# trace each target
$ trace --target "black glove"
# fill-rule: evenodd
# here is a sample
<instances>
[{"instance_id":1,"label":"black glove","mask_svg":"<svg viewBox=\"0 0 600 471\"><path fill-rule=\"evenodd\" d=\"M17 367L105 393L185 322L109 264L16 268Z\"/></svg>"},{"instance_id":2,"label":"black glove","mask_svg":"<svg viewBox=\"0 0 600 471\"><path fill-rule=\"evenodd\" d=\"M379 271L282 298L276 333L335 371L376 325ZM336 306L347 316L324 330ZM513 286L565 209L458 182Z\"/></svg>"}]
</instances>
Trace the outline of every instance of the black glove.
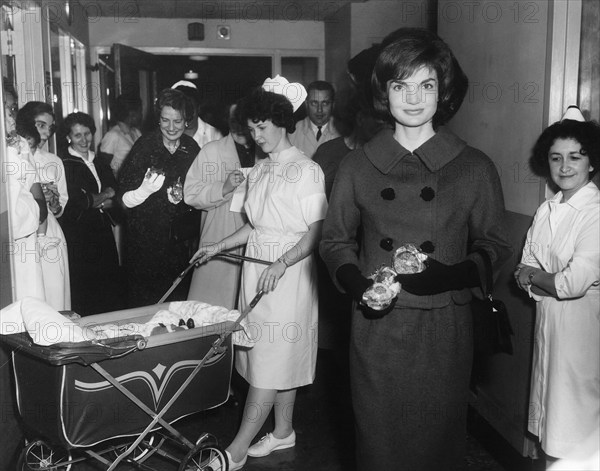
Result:
<instances>
[{"instance_id":1,"label":"black glove","mask_svg":"<svg viewBox=\"0 0 600 471\"><path fill-rule=\"evenodd\" d=\"M363 313L364 317L368 319L378 319L383 317L390 313L394 308L397 301L397 297L394 297L389 306L384 309L380 310L376 310L368 306L363 304L359 304L359 308Z\"/></svg>"},{"instance_id":2,"label":"black glove","mask_svg":"<svg viewBox=\"0 0 600 471\"><path fill-rule=\"evenodd\" d=\"M401 283L402 289L415 295L431 295L454 290L458 290L469 287L474 287L479 286L480 282L476 264L473 260L468 260L452 265L446 265L429 257L425 262L426 268L423 272L414 274L400 274L396 276L396 281Z\"/></svg>"},{"instance_id":3,"label":"black glove","mask_svg":"<svg viewBox=\"0 0 600 471\"><path fill-rule=\"evenodd\" d=\"M373 280L363 276L356 265L350 264L345 264L338 268L336 272L336 277L338 281L349 295L356 301L359 308L367 319L376 319L381 318L388 314L392 311L397 300L395 297L389 306L381 310L375 310L362 303L362 299L364 292L373 284Z\"/></svg>"},{"instance_id":4,"label":"black glove","mask_svg":"<svg viewBox=\"0 0 600 471\"><path fill-rule=\"evenodd\" d=\"M362 297L365 291L373 284L373 280L363 276L357 266L353 264L346 264L339 267L336 272L336 277L339 283L350 296L359 304L362 302Z\"/></svg>"}]
</instances>

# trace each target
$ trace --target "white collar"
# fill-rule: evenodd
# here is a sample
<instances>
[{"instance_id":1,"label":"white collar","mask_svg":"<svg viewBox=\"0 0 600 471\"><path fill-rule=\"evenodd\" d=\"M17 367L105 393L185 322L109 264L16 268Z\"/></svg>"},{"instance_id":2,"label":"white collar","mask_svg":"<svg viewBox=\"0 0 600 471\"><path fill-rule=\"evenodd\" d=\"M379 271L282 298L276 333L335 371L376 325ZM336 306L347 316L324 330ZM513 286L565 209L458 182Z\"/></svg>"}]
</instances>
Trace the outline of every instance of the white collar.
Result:
<instances>
[{"instance_id":1,"label":"white collar","mask_svg":"<svg viewBox=\"0 0 600 471\"><path fill-rule=\"evenodd\" d=\"M309 117L309 122L312 130L315 136L318 130L318 126L313 123ZM329 121L321 126L321 133L324 133L329 123Z\"/></svg>"},{"instance_id":2,"label":"white collar","mask_svg":"<svg viewBox=\"0 0 600 471\"><path fill-rule=\"evenodd\" d=\"M567 204L577 210L581 210L587 203L593 195L600 191L592 181L589 181L585 186L581 188L567 201L562 204ZM554 197L549 200L552 204L560 204L563 194L560 190Z\"/></svg>"},{"instance_id":3,"label":"white collar","mask_svg":"<svg viewBox=\"0 0 600 471\"><path fill-rule=\"evenodd\" d=\"M95 154L92 150L88 150L88 154L87 158L77 151L70 146L69 145L68 150L69 154L80 158L86 162L91 163L93 162L95 158Z\"/></svg>"}]
</instances>

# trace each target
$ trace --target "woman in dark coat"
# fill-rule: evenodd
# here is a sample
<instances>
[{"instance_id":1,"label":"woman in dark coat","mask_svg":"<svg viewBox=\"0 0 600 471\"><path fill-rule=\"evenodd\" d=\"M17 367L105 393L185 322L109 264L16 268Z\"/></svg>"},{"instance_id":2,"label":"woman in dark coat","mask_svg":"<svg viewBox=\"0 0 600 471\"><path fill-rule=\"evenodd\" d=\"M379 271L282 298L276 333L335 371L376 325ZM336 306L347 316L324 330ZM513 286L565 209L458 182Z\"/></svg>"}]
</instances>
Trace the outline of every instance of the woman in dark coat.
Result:
<instances>
[{"instance_id":1,"label":"woman in dark coat","mask_svg":"<svg viewBox=\"0 0 600 471\"><path fill-rule=\"evenodd\" d=\"M194 210L183 201L183 187L188 170L200 150L198 144L184 132L190 120L196 118L193 105L182 92L165 88L157 99L156 111L159 121L159 129L141 137L136 141L119 173L119 180L123 204L126 209L126 263L128 282L128 303L130 307L155 304L170 287L182 270L187 266L191 250L184 239L175 240L175 231L182 237L182 229L196 236L199 232L199 217L196 227L187 228L181 218L184 213ZM189 287L189 276L178 286L169 299L174 300L186 300Z\"/></svg>"},{"instance_id":2,"label":"woman in dark coat","mask_svg":"<svg viewBox=\"0 0 600 471\"><path fill-rule=\"evenodd\" d=\"M350 352L352 400L356 419L357 469L364 471L376 469L423 471L442 470L449 471L460 467L465 447L468 388L472 356L471 319L469 304L472 290L480 285L483 263L473 249L483 249L488 253L496 270L508 257L510 250L503 228L504 205L500 181L493 162L479 150L470 147L442 125L457 112L467 90L467 79L447 45L433 33L418 29L405 29L393 33L395 39L384 44L373 73L374 106L392 126L381 131L361 149L351 152L341 164L337 174L324 227L320 251L336 284L354 298ZM402 289L394 305L382 312L361 305L362 295L373 282L366 277L382 265L392 266L392 253L404 243L413 243L429 255L429 266L421 273L398 276Z\"/></svg>"},{"instance_id":3,"label":"woman in dark coat","mask_svg":"<svg viewBox=\"0 0 600 471\"><path fill-rule=\"evenodd\" d=\"M79 112L69 114L63 122L64 134L69 145L60 155L63 160L69 199L59 220L67 242L71 291L71 309L81 315L87 315L116 310L123 308L123 283L120 277L117 250L112 230L117 212L113 199L117 185L110 167L95 159L91 145L96 128L92 117L84 113Z\"/></svg>"}]
</instances>

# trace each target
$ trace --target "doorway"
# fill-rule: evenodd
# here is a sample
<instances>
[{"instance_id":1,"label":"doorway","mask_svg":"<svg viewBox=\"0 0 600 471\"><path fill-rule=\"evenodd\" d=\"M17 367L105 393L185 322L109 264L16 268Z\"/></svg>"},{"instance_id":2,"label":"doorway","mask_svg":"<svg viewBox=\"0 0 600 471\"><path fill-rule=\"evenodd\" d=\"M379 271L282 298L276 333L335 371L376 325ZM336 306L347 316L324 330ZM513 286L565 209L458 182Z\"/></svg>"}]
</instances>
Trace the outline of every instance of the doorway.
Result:
<instances>
[{"instance_id":1,"label":"doorway","mask_svg":"<svg viewBox=\"0 0 600 471\"><path fill-rule=\"evenodd\" d=\"M227 130L227 122L229 105L237 101L248 93L253 88L262 84L266 77L270 76L272 68L272 59L268 56L225 56L215 55L207 56L203 55L179 56L155 55L158 64L157 73L157 81L159 89L168 88L180 80L186 80L194 84L198 89L204 113L213 117L213 126L217 127L222 133Z\"/></svg>"}]
</instances>

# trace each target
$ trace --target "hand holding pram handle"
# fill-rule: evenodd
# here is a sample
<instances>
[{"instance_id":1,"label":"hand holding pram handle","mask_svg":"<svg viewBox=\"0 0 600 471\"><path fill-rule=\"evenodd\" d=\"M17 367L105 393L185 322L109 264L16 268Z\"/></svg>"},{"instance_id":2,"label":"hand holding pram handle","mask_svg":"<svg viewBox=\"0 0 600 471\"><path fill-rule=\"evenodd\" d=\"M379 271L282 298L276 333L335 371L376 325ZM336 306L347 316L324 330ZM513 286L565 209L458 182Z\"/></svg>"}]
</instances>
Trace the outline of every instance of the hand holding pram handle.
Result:
<instances>
[{"instance_id":1,"label":"hand holding pram handle","mask_svg":"<svg viewBox=\"0 0 600 471\"><path fill-rule=\"evenodd\" d=\"M223 257L245 261L255 263L266 265L271 265L273 262L268 261L236 254L235 253L221 252L216 253L212 255L208 255L204 258L195 258L198 254L199 250L189 262L197 266L211 259L212 257L217 256Z\"/></svg>"},{"instance_id":2,"label":"hand holding pram handle","mask_svg":"<svg viewBox=\"0 0 600 471\"><path fill-rule=\"evenodd\" d=\"M190 260L190 264L194 264L197 266L209 260L213 257L219 254L224 248L224 244L220 243L204 244L199 248Z\"/></svg>"}]
</instances>

